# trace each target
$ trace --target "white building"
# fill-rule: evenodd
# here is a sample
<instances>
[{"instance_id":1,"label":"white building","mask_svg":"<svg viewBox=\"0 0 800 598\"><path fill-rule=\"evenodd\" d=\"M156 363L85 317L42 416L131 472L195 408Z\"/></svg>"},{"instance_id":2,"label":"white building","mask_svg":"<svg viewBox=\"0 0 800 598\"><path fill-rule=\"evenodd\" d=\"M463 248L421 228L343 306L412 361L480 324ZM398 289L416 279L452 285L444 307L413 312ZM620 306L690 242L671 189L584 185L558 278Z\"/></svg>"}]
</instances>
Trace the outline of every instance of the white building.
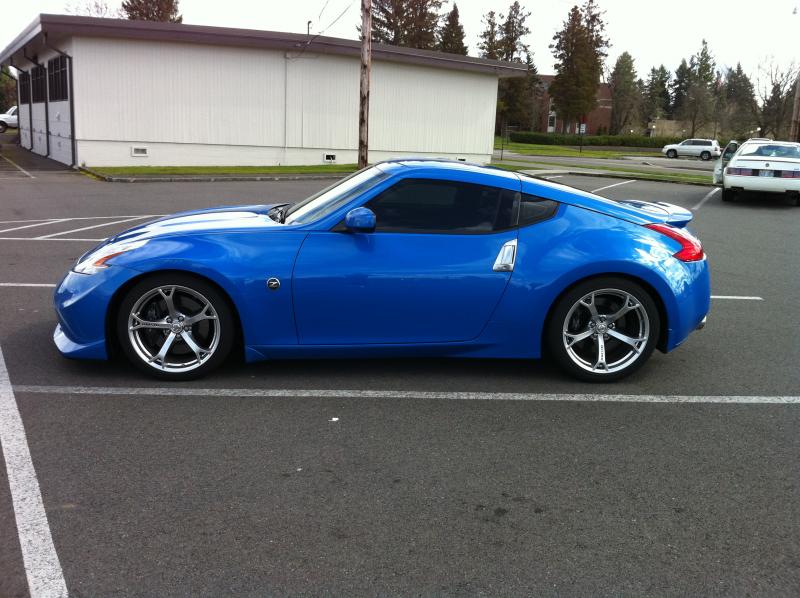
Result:
<instances>
[{"instance_id":1,"label":"white building","mask_svg":"<svg viewBox=\"0 0 800 598\"><path fill-rule=\"evenodd\" d=\"M0 63L20 70L18 85L21 143L25 148L67 164L94 166L137 165L253 165L349 163L357 162L360 45L359 41L285 33L163 23L42 14L0 53ZM443 156L487 163L492 153L498 78L524 75L524 65L413 49L373 44L369 134L370 162L402 155Z\"/></svg>"}]
</instances>

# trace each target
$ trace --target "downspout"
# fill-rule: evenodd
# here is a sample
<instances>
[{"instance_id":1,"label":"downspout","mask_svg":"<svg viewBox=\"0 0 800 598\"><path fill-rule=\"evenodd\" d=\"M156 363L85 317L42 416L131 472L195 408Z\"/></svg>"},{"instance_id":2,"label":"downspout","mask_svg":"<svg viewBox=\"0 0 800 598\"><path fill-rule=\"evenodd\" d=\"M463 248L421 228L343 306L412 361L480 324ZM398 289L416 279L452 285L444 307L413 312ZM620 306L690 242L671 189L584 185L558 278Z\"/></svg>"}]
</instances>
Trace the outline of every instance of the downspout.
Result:
<instances>
[{"instance_id":1,"label":"downspout","mask_svg":"<svg viewBox=\"0 0 800 598\"><path fill-rule=\"evenodd\" d=\"M49 93L48 86L46 83L45 88L45 112L46 134L46 157L50 157L50 139L49 116ZM35 65L44 69L45 71L45 75L47 75L47 69L27 55L27 49L24 45L23 50L23 57ZM31 151L33 151L32 128L32 88L31 91L31 100L29 112L30 112L31 130Z\"/></svg>"},{"instance_id":2,"label":"downspout","mask_svg":"<svg viewBox=\"0 0 800 598\"><path fill-rule=\"evenodd\" d=\"M44 41L44 45L48 48L56 52L60 55L67 58L68 64L69 95L70 117L71 141L71 168L76 168L76 142L75 129L74 106L73 73L73 61L72 56L61 50L50 45L47 41L47 33L43 34Z\"/></svg>"}]
</instances>

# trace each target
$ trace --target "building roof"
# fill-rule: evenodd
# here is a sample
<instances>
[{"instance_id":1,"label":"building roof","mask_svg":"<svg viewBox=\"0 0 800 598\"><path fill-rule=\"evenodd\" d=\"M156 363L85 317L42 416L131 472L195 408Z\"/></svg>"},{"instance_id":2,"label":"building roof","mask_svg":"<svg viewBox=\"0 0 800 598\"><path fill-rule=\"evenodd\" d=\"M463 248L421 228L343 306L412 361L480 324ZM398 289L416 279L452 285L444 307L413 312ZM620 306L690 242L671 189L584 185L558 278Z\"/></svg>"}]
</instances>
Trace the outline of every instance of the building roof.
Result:
<instances>
[{"instance_id":1,"label":"building roof","mask_svg":"<svg viewBox=\"0 0 800 598\"><path fill-rule=\"evenodd\" d=\"M44 41L56 48L58 40L73 36L112 38L193 43L209 45L245 47L339 55L356 57L360 56L360 41L329 37L279 32L121 19L113 19L65 15L41 14L0 53L0 64L9 64L13 56L28 46L34 46ZM433 51L372 43L373 60L406 63L432 67L492 74L501 77L523 76L526 72L526 65Z\"/></svg>"}]
</instances>

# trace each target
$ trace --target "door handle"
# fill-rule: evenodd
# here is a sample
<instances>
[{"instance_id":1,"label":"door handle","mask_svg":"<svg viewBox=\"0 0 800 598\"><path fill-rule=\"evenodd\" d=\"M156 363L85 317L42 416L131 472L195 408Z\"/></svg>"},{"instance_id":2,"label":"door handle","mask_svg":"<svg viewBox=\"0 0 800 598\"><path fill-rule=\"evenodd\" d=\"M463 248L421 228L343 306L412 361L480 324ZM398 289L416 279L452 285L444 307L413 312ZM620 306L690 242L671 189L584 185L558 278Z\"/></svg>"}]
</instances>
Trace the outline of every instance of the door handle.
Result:
<instances>
[{"instance_id":1,"label":"door handle","mask_svg":"<svg viewBox=\"0 0 800 598\"><path fill-rule=\"evenodd\" d=\"M493 271L500 272L512 272L514 269L517 246L517 239L512 240L507 242L502 246L493 266Z\"/></svg>"}]
</instances>

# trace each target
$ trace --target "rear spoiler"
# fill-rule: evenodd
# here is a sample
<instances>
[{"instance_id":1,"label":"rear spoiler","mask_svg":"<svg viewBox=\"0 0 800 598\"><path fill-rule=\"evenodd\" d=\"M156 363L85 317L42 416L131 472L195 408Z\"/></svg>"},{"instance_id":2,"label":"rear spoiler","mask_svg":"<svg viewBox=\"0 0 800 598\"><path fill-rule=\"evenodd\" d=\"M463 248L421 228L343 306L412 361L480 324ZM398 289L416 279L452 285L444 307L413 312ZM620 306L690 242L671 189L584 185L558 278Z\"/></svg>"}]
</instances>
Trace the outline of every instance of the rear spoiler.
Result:
<instances>
[{"instance_id":1,"label":"rear spoiler","mask_svg":"<svg viewBox=\"0 0 800 598\"><path fill-rule=\"evenodd\" d=\"M692 212L680 206L664 202L649 202L637 200L618 200L619 203L626 204L649 213L660 218L663 222L679 228L684 227L692 220L693 216Z\"/></svg>"}]
</instances>

